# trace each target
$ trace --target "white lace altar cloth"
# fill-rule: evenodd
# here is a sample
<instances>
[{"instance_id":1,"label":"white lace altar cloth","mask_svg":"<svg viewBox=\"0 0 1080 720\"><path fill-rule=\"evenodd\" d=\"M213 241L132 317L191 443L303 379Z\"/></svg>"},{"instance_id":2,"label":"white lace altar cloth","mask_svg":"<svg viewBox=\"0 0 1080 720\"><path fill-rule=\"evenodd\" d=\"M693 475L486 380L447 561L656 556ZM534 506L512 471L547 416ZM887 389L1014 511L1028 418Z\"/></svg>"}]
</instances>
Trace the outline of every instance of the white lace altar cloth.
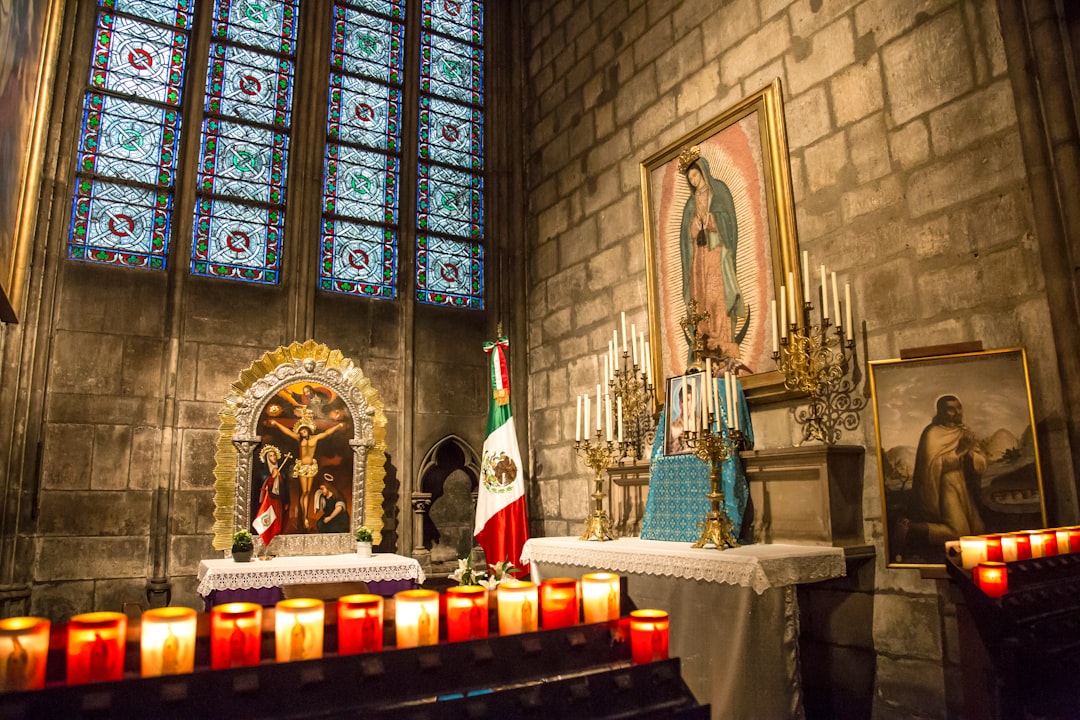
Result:
<instances>
[{"instance_id":1,"label":"white lace altar cloth","mask_svg":"<svg viewBox=\"0 0 1080 720\"><path fill-rule=\"evenodd\" d=\"M264 561L236 562L231 559L210 559L200 561L197 592L204 597L216 590L236 590L277 587L285 585L348 582L368 582L414 580L418 585L425 581L425 575L417 559L389 553L378 553L366 558L353 553L338 555L277 557Z\"/></svg>"},{"instance_id":2,"label":"white lace altar cloth","mask_svg":"<svg viewBox=\"0 0 1080 720\"><path fill-rule=\"evenodd\" d=\"M750 587L759 595L770 588L819 581L844 576L846 571L843 549L829 546L807 546L784 544L757 544L722 550L690 547L690 543L646 540L630 537L609 541L581 541L574 537L531 538L525 543L521 556L521 563L543 563L594 568L613 572L672 577Z\"/></svg>"}]
</instances>

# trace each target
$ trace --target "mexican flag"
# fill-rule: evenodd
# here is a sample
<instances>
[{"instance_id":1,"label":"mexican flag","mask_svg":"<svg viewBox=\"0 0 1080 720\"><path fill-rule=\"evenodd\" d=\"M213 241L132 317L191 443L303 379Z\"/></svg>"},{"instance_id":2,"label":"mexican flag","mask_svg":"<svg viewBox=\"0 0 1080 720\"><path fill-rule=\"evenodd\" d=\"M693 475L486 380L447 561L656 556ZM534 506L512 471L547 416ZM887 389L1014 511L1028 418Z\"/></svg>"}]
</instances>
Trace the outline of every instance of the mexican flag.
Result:
<instances>
[{"instance_id":1,"label":"mexican flag","mask_svg":"<svg viewBox=\"0 0 1080 720\"><path fill-rule=\"evenodd\" d=\"M493 343L485 343L483 350L491 356L491 393L486 439L484 443L474 531L474 535L485 553L487 563L492 566L505 560L518 567L522 547L529 536L525 500L523 465L518 447L516 431L511 409L508 368L506 354L509 344L504 336Z\"/></svg>"}]
</instances>

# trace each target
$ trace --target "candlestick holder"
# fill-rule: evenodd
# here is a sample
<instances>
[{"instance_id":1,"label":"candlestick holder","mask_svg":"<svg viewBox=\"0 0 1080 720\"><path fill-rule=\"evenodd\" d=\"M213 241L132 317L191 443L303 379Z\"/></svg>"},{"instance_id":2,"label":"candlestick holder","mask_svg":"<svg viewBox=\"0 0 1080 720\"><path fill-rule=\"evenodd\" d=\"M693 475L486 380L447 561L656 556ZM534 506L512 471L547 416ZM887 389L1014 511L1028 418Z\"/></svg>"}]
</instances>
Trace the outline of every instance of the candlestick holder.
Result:
<instances>
[{"instance_id":1,"label":"candlestick holder","mask_svg":"<svg viewBox=\"0 0 1080 720\"><path fill-rule=\"evenodd\" d=\"M624 442L600 440L601 432L597 430L595 444L587 438L574 444L575 451L584 464L593 470L595 486L592 495L594 504L593 511L579 540L607 541L616 539L609 517L603 508L603 472L616 460L625 455Z\"/></svg>"},{"instance_id":2,"label":"candlestick holder","mask_svg":"<svg viewBox=\"0 0 1080 720\"><path fill-rule=\"evenodd\" d=\"M859 381L854 337L848 337L842 326L833 327L828 318L823 318L820 324L810 325L811 302L803 304L803 324L790 323L785 336L779 339L779 348L771 355L784 378L785 387L790 390L805 392L811 397L809 406L792 412L796 421L802 428L803 442L813 439L832 445L839 441L841 429L854 430L860 425L860 411L866 407L866 400L853 393Z\"/></svg>"},{"instance_id":3,"label":"candlestick holder","mask_svg":"<svg viewBox=\"0 0 1080 720\"><path fill-rule=\"evenodd\" d=\"M621 351L622 361L619 369L613 371L609 386L616 402L620 401L623 409L624 435L623 449L625 454L631 456L636 463L647 457L647 449L651 446L655 435L657 414L654 405L654 385L650 382L644 366L650 360L643 357L641 366L634 362L627 351Z\"/></svg>"},{"instance_id":4,"label":"candlestick holder","mask_svg":"<svg viewBox=\"0 0 1080 720\"><path fill-rule=\"evenodd\" d=\"M706 496L710 501L711 507L702 524L702 535L691 547L700 548L711 546L718 550L739 547L733 533L733 524L724 507L724 495L721 489L723 463L732 457L743 444L743 435L741 431L730 428L724 428L715 433L711 430L714 416L711 412L706 429L687 433L687 444L695 456L710 465L710 491Z\"/></svg>"}]
</instances>

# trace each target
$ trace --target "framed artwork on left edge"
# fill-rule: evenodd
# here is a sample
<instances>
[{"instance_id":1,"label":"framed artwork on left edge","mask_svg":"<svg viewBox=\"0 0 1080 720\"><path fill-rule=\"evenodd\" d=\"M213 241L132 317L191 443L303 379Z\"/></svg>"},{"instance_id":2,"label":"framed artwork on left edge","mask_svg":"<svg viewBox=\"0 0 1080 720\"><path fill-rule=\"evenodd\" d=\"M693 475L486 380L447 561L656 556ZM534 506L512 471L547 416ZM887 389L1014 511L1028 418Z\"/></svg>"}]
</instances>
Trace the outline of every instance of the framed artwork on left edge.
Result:
<instances>
[{"instance_id":1,"label":"framed artwork on left edge","mask_svg":"<svg viewBox=\"0 0 1080 720\"><path fill-rule=\"evenodd\" d=\"M682 325L690 299L696 301L698 314L707 311L710 318L697 325L705 356L735 359L744 367L740 378L749 401L789 397L773 359L770 341L772 325L771 300L780 299L780 287L789 272L801 281L780 80L776 81L645 160L640 166L644 220L649 317L654 378L668 378L685 374L691 360L690 340ZM665 383L655 383L658 401L664 403Z\"/></svg>"}]
</instances>

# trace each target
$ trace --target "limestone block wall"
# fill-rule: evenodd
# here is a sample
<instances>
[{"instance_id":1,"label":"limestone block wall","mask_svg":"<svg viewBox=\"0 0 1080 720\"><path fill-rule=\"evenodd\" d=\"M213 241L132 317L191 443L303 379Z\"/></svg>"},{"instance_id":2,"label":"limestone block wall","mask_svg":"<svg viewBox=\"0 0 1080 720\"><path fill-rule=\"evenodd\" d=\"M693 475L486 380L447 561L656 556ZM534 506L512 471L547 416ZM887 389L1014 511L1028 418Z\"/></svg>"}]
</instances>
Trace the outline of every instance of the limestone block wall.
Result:
<instances>
[{"instance_id":1,"label":"limestone block wall","mask_svg":"<svg viewBox=\"0 0 1080 720\"><path fill-rule=\"evenodd\" d=\"M533 95L528 105L531 213L529 278L530 428L546 535L579 533L588 511L588 473L573 457L574 396L595 385L602 368L597 364L620 310L643 328L647 307L639 162L779 77L782 81L799 245L852 283L856 321L865 321L869 359L897 358L902 348L980 339L987 348L1025 346L1028 351L1050 515L1064 520L1076 517L1076 504L1053 340L1047 328L1047 296L996 4L991 0L750 0L591 0L525 4L526 54ZM881 504L872 413L865 412L860 428L841 441L867 446L863 507L866 541L877 546L877 559L846 584L807 600L812 634L852 651L849 667L870 674L852 683L871 691L874 718L955 716L959 705L955 620L942 585L912 570L887 569L882 553ZM752 408L759 447L789 447L800 437L786 405ZM844 618L860 623L858 632L843 623Z\"/></svg>"}]
</instances>

